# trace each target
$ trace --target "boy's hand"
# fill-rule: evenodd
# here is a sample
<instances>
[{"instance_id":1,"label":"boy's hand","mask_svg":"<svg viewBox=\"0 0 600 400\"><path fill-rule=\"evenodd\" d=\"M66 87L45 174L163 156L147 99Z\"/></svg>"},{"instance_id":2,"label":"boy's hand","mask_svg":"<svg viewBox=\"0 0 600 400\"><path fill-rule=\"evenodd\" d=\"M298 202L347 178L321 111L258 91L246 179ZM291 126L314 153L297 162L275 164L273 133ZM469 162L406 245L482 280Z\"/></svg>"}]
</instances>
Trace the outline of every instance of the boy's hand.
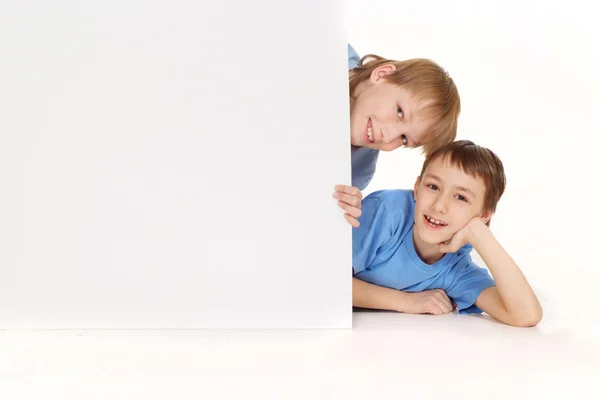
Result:
<instances>
[{"instance_id":1,"label":"boy's hand","mask_svg":"<svg viewBox=\"0 0 600 400\"><path fill-rule=\"evenodd\" d=\"M453 235L453 237L448 241L437 244L439 249L443 253L452 253L456 252L461 248L466 245L472 243L473 239L473 235L472 234L473 230L473 226L477 225L481 225L487 228L481 217L475 217L464 227Z\"/></svg>"},{"instance_id":2,"label":"boy's hand","mask_svg":"<svg viewBox=\"0 0 600 400\"><path fill-rule=\"evenodd\" d=\"M411 293L405 292L405 301L402 307L400 307L400 312L411 314L429 314L440 315L450 313L456 308L456 304L451 301L443 289L435 289L416 293Z\"/></svg>"},{"instance_id":3,"label":"boy's hand","mask_svg":"<svg viewBox=\"0 0 600 400\"><path fill-rule=\"evenodd\" d=\"M358 188L344 185L336 185L333 197L338 200L338 206L345 211L344 218L354 227L358 227L360 224L357 219L362 215L362 193Z\"/></svg>"}]
</instances>

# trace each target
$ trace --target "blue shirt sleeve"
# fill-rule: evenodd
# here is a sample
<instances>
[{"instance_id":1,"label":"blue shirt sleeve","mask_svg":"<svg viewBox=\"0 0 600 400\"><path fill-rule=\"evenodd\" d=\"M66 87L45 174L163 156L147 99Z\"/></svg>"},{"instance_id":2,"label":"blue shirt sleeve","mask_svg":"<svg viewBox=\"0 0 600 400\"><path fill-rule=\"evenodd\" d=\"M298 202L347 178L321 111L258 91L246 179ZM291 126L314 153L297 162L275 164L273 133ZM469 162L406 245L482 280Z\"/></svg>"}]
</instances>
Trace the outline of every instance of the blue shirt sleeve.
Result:
<instances>
[{"instance_id":1,"label":"blue shirt sleeve","mask_svg":"<svg viewBox=\"0 0 600 400\"><path fill-rule=\"evenodd\" d=\"M379 150L371 149L372 148L363 147L358 149L353 149L351 152L351 159L352 185L363 191L370 183L373 178L376 171L379 154Z\"/></svg>"},{"instance_id":2,"label":"blue shirt sleeve","mask_svg":"<svg viewBox=\"0 0 600 400\"><path fill-rule=\"evenodd\" d=\"M351 70L357 67L359 63L360 59L359 55L353 47L349 44L348 45L348 69Z\"/></svg>"},{"instance_id":3,"label":"blue shirt sleeve","mask_svg":"<svg viewBox=\"0 0 600 400\"><path fill-rule=\"evenodd\" d=\"M387 212L385 206L379 198L372 196L368 196L363 200L362 207L362 214L358 219L360 226L352 229L352 239L353 255L352 259L353 265L353 273L356 274L368 268L377 254L378 249L389 241L392 236L393 230L392 218Z\"/></svg>"},{"instance_id":4,"label":"blue shirt sleeve","mask_svg":"<svg viewBox=\"0 0 600 400\"><path fill-rule=\"evenodd\" d=\"M446 294L457 304L457 309L460 314L481 314L482 310L475 306L475 302L481 293L481 292L490 287L495 286L495 282L490 275L487 269L480 267L469 259L467 259L461 268L457 268L455 274L451 287L446 290Z\"/></svg>"}]
</instances>

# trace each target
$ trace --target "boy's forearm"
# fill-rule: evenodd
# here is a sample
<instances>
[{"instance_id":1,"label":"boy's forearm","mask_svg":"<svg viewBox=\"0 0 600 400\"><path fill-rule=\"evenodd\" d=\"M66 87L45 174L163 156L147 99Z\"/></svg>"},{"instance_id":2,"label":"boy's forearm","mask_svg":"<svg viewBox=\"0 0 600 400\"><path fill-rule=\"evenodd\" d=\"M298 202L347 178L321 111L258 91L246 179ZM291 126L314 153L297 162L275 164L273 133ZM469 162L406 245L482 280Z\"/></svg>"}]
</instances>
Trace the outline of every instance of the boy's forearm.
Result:
<instances>
[{"instance_id":1,"label":"boy's forearm","mask_svg":"<svg viewBox=\"0 0 600 400\"><path fill-rule=\"evenodd\" d=\"M542 313L542 309L537 297L527 281L523 273L514 261L495 238L491 232L484 224L474 226L472 233L473 238L472 245L488 267L493 277L505 308L510 315L517 320L523 321L540 320Z\"/></svg>"},{"instance_id":2,"label":"boy's forearm","mask_svg":"<svg viewBox=\"0 0 600 400\"><path fill-rule=\"evenodd\" d=\"M396 311L400 312L404 293L397 290L379 286L353 278L352 296L353 302L353 306L357 307L375 309Z\"/></svg>"}]
</instances>

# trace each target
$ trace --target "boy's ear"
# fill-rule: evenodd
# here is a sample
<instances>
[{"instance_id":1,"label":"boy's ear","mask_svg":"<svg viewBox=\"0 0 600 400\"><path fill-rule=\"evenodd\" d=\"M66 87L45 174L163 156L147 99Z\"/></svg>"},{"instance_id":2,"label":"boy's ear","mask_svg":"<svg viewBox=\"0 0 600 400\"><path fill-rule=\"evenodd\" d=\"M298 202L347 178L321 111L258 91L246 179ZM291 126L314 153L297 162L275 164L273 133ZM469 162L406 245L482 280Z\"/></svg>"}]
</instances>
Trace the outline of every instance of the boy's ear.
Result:
<instances>
[{"instance_id":1,"label":"boy's ear","mask_svg":"<svg viewBox=\"0 0 600 400\"><path fill-rule=\"evenodd\" d=\"M413 197L416 202L416 197L418 194L418 190L420 185L421 179L421 178L422 177L418 176L415 183L413 191Z\"/></svg>"},{"instance_id":2,"label":"boy's ear","mask_svg":"<svg viewBox=\"0 0 600 400\"><path fill-rule=\"evenodd\" d=\"M487 210L482 213L481 216L482 219L487 226L489 226L490 222L491 219L493 214L492 211Z\"/></svg>"},{"instance_id":3,"label":"boy's ear","mask_svg":"<svg viewBox=\"0 0 600 400\"><path fill-rule=\"evenodd\" d=\"M373 84L376 83L381 82L384 77L392 73L396 70L396 66L392 64L386 64L374 69L370 77L370 79Z\"/></svg>"}]
</instances>

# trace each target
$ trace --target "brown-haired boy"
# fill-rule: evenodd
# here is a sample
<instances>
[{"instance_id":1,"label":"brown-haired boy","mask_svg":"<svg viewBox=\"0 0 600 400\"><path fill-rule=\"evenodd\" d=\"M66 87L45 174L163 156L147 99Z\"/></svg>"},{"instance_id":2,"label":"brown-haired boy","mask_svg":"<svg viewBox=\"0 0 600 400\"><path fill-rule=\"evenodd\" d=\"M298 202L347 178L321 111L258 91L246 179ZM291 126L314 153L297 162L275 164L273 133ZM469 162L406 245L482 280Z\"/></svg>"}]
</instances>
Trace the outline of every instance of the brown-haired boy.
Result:
<instances>
[{"instance_id":1,"label":"brown-haired boy","mask_svg":"<svg viewBox=\"0 0 600 400\"><path fill-rule=\"evenodd\" d=\"M505 176L502 163L494 153L469 141L457 141L439 148L428 155L413 190L383 190L372 193L363 200L359 227L353 229L353 306L358 307L390 310L407 313L446 314L456 307L461 314L485 312L501 322L515 326L534 326L543 318L541 305L520 269L494 237L487 225L505 188ZM469 254L474 247L488 267L491 273L473 262Z\"/></svg>"}]
</instances>

